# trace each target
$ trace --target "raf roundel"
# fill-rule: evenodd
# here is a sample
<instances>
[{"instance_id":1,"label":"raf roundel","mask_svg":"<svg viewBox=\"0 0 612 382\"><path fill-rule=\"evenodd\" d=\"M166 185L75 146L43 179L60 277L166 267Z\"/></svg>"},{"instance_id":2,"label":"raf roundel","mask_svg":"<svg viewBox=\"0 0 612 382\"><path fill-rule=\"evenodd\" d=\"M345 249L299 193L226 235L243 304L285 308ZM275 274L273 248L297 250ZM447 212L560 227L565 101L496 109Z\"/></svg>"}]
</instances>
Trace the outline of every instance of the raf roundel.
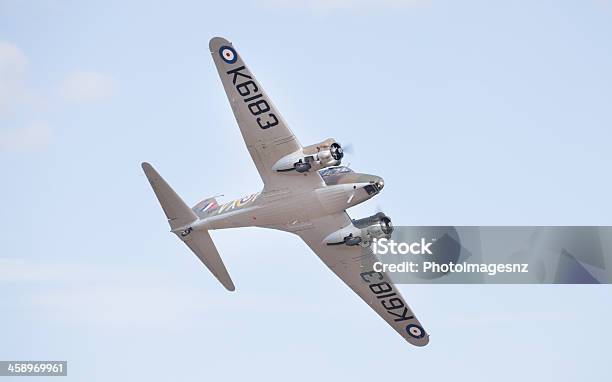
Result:
<instances>
[{"instance_id":1,"label":"raf roundel","mask_svg":"<svg viewBox=\"0 0 612 382\"><path fill-rule=\"evenodd\" d=\"M228 46L223 46L219 49L219 53L221 57L226 63L231 64L235 63L236 62L238 57L236 52L232 47Z\"/></svg>"},{"instance_id":2,"label":"raf roundel","mask_svg":"<svg viewBox=\"0 0 612 382\"><path fill-rule=\"evenodd\" d=\"M425 333L423 329L419 326L415 324L411 324L406 327L406 329L408 333L411 337L419 339L423 337L424 337Z\"/></svg>"}]
</instances>

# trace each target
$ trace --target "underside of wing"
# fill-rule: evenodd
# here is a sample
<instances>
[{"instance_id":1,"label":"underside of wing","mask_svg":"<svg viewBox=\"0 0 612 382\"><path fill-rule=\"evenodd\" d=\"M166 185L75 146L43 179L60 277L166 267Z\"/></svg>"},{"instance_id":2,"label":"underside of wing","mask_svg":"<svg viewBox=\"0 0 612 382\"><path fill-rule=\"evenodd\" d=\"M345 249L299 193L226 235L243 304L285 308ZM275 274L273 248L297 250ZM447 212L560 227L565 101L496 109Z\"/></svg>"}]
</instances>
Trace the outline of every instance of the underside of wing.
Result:
<instances>
[{"instance_id":1,"label":"underside of wing","mask_svg":"<svg viewBox=\"0 0 612 382\"><path fill-rule=\"evenodd\" d=\"M301 145L289 128L287 124L260 84L230 42L223 38L217 37L210 40L209 47L233 112L248 150L263 181L266 191L297 188L319 187L324 183L317 172L304 173L296 177L273 170L273 168L281 159L302 149Z\"/></svg>"},{"instance_id":2,"label":"underside of wing","mask_svg":"<svg viewBox=\"0 0 612 382\"><path fill-rule=\"evenodd\" d=\"M331 270L356 293L393 328L410 343L417 346L425 346L429 341L429 336L411 310L395 285L385 273L374 271L374 263L378 260L369 248L364 248L359 245L351 246L343 245L328 245L323 242L329 235L352 224L351 218L344 212L317 219L312 221L312 227L297 233Z\"/></svg>"}]
</instances>

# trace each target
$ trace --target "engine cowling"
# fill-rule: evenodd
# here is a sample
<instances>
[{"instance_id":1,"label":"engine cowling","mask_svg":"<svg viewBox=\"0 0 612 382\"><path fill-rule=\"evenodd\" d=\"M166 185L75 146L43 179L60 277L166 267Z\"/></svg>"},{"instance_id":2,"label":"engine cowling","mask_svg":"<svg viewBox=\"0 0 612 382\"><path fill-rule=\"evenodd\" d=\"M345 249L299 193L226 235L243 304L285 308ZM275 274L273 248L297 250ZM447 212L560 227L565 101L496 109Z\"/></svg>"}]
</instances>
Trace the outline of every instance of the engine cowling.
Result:
<instances>
[{"instance_id":1,"label":"engine cowling","mask_svg":"<svg viewBox=\"0 0 612 382\"><path fill-rule=\"evenodd\" d=\"M293 172L302 173L312 171L316 171L323 168L340 165L344 154L341 145L331 138L322 142L312 145L304 147L303 149L288 155L280 159L273 167L274 170L280 172Z\"/></svg>"},{"instance_id":2,"label":"engine cowling","mask_svg":"<svg viewBox=\"0 0 612 382\"><path fill-rule=\"evenodd\" d=\"M394 229L390 218L380 211L379 213L362 219L353 220L352 224L337 231L331 234L324 239L324 243L328 245L345 245L349 246L360 245L363 247L369 246L374 238L385 238L389 239Z\"/></svg>"},{"instance_id":3,"label":"engine cowling","mask_svg":"<svg viewBox=\"0 0 612 382\"><path fill-rule=\"evenodd\" d=\"M362 219L353 220L353 225L361 229L362 245L369 246L373 238L378 238L376 239L385 238L390 239L394 228L390 218L380 211L379 213Z\"/></svg>"}]
</instances>

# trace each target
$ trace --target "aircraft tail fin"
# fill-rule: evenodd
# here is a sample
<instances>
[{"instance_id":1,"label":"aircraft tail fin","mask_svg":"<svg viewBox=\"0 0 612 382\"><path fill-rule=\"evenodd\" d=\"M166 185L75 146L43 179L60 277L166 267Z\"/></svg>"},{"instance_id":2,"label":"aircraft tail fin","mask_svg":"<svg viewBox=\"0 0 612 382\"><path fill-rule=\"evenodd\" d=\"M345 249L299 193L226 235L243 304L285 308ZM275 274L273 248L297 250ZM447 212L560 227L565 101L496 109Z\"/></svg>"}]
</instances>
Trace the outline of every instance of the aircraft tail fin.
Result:
<instances>
[{"instance_id":1,"label":"aircraft tail fin","mask_svg":"<svg viewBox=\"0 0 612 382\"><path fill-rule=\"evenodd\" d=\"M179 196L149 163L142 163L142 167L165 214L172 230L188 225L198 219L196 215L191 208L189 208Z\"/></svg>"},{"instance_id":2,"label":"aircraft tail fin","mask_svg":"<svg viewBox=\"0 0 612 382\"><path fill-rule=\"evenodd\" d=\"M222 284L225 288L231 291L235 290L235 287L208 231L200 229L193 230L190 225L198 220L198 217L192 209L187 206L184 202L161 176L150 164L145 162L142 167L146 175L169 222L171 229L194 253Z\"/></svg>"}]
</instances>

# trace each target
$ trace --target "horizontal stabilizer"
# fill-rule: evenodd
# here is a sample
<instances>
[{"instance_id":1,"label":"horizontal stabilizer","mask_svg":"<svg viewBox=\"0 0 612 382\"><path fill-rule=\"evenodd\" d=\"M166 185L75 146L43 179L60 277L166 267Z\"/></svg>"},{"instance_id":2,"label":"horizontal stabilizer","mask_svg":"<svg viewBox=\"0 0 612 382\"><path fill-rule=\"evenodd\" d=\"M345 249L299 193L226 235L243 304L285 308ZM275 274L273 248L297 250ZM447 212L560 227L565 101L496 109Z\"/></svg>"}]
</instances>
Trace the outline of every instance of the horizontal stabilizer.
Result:
<instances>
[{"instance_id":1,"label":"horizontal stabilizer","mask_svg":"<svg viewBox=\"0 0 612 382\"><path fill-rule=\"evenodd\" d=\"M228 291L234 291L235 287L223 262L216 248L208 231L196 230L184 237L179 234L177 234L189 247L194 253L210 271L222 284Z\"/></svg>"}]
</instances>

